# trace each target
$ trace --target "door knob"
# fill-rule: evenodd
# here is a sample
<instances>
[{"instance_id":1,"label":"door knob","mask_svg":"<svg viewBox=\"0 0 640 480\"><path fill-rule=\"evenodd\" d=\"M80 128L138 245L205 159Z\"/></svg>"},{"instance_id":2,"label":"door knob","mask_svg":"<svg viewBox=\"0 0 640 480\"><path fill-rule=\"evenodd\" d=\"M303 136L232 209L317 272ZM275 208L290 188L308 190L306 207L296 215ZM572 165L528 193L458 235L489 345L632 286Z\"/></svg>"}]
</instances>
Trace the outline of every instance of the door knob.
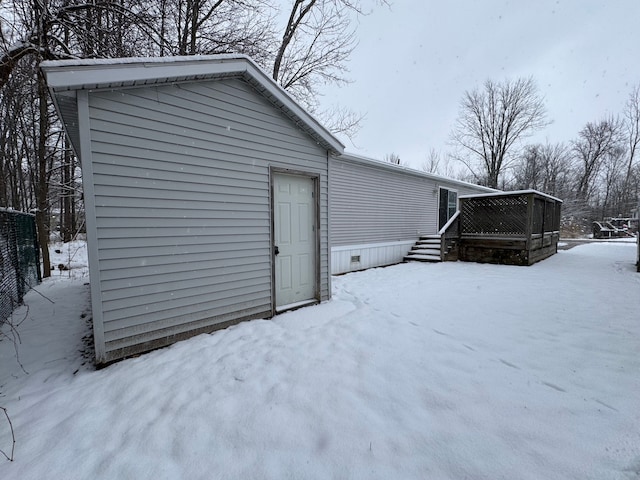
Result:
<instances>
[{"instance_id":1,"label":"door knob","mask_svg":"<svg viewBox=\"0 0 640 480\"><path fill-rule=\"evenodd\" d=\"M277 256L279 254L279 250L278 246L274 246L274 254Z\"/></svg>"}]
</instances>

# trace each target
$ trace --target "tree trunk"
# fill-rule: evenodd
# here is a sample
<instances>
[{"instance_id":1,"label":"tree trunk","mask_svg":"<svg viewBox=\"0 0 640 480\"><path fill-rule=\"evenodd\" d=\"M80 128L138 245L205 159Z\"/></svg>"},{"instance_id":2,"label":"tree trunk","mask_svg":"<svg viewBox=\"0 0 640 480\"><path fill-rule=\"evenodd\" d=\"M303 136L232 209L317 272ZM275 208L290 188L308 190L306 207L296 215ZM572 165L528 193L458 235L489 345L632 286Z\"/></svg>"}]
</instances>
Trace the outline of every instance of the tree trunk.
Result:
<instances>
[{"instance_id":1,"label":"tree trunk","mask_svg":"<svg viewBox=\"0 0 640 480\"><path fill-rule=\"evenodd\" d=\"M67 140L64 138L64 149L63 162L61 174L62 178L61 199L60 226L60 232L62 237L62 241L66 243L71 241L73 234L73 227L72 210L71 206L73 198L72 157Z\"/></svg>"},{"instance_id":2,"label":"tree trunk","mask_svg":"<svg viewBox=\"0 0 640 480\"><path fill-rule=\"evenodd\" d=\"M43 278L49 277L51 274L49 250L49 235L47 218L49 213L47 198L48 194L46 142L48 129L48 116L46 83L42 73L38 71L39 124L38 153L37 151L38 167L38 173L36 187L36 222L38 242L40 246L41 250L43 265Z\"/></svg>"}]
</instances>

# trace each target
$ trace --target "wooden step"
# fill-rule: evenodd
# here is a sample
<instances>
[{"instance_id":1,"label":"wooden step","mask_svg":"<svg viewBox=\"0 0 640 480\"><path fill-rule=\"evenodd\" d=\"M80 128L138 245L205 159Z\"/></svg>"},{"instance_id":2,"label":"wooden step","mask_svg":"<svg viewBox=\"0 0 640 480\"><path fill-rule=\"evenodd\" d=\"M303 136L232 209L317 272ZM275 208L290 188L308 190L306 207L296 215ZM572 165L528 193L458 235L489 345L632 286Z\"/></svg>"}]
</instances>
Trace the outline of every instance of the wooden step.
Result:
<instances>
[{"instance_id":1,"label":"wooden step","mask_svg":"<svg viewBox=\"0 0 640 480\"><path fill-rule=\"evenodd\" d=\"M441 237L438 235L423 235L418 240L404 258L404 261L438 262L442 261L441 256Z\"/></svg>"},{"instance_id":2,"label":"wooden step","mask_svg":"<svg viewBox=\"0 0 640 480\"><path fill-rule=\"evenodd\" d=\"M440 256L438 255L430 255L416 254L414 255L408 255L404 257L404 261L412 261L433 262L440 262L441 260Z\"/></svg>"},{"instance_id":3,"label":"wooden step","mask_svg":"<svg viewBox=\"0 0 640 480\"><path fill-rule=\"evenodd\" d=\"M415 245L415 247L414 245L409 253L408 251L408 255L418 254L427 255L435 255L439 256L441 252L440 246L434 247L426 247Z\"/></svg>"},{"instance_id":4,"label":"wooden step","mask_svg":"<svg viewBox=\"0 0 640 480\"><path fill-rule=\"evenodd\" d=\"M441 244L441 240L439 238L437 239L421 239L416 242L416 244L425 245L439 245Z\"/></svg>"}]
</instances>

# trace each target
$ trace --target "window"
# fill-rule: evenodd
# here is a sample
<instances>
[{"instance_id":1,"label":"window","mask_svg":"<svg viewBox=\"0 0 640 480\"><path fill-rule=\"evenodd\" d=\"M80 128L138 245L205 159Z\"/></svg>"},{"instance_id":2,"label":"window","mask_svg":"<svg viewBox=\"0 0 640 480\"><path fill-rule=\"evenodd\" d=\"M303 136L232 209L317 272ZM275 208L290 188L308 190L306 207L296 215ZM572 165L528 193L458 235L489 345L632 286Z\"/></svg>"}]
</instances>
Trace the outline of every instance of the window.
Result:
<instances>
[{"instance_id":1,"label":"window","mask_svg":"<svg viewBox=\"0 0 640 480\"><path fill-rule=\"evenodd\" d=\"M440 230L456 212L458 208L457 196L458 196L456 191L440 187L439 192L439 218L438 229Z\"/></svg>"}]
</instances>

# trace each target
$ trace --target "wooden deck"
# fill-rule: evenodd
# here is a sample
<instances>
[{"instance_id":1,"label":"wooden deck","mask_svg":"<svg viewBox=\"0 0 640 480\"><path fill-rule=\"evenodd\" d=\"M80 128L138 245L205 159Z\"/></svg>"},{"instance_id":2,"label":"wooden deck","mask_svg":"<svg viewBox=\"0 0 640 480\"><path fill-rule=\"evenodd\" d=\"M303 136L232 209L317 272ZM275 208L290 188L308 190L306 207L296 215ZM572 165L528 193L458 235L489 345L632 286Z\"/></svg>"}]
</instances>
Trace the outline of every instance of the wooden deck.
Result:
<instances>
[{"instance_id":1,"label":"wooden deck","mask_svg":"<svg viewBox=\"0 0 640 480\"><path fill-rule=\"evenodd\" d=\"M563 201L536 191L523 191L460 197L460 219L458 227L457 253L460 260L484 263L493 263L515 265L531 265L556 253L558 248L561 205Z\"/></svg>"}]
</instances>

